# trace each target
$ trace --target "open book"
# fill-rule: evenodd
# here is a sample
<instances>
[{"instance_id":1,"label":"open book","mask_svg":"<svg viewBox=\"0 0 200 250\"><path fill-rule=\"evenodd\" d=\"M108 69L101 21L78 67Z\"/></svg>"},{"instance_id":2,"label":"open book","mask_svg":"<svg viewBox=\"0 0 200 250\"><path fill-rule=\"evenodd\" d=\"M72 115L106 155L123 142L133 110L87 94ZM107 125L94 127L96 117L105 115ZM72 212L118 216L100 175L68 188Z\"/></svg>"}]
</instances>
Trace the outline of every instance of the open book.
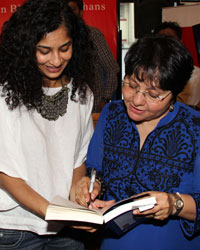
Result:
<instances>
[{"instance_id":1,"label":"open book","mask_svg":"<svg viewBox=\"0 0 200 250\"><path fill-rule=\"evenodd\" d=\"M117 224L123 231L131 226L140 222L144 218L137 218L133 215L132 210L134 209L138 209L142 211L153 208L156 203L155 197L151 197L147 194L143 195L128 198L115 203L110 207L102 209L90 209L79 205L69 200L64 199L61 197L57 196L48 207L46 215L45 220L55 220L72 221L76 221L100 224L111 222Z\"/></svg>"}]
</instances>

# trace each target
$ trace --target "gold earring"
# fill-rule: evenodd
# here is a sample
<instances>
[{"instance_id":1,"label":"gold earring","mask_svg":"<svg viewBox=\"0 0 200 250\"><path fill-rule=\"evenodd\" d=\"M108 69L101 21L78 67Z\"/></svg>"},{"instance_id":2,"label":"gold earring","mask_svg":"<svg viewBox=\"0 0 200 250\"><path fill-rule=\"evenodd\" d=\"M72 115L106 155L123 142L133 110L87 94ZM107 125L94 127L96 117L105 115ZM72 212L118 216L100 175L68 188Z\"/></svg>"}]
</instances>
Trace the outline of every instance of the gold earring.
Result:
<instances>
[{"instance_id":1,"label":"gold earring","mask_svg":"<svg viewBox=\"0 0 200 250\"><path fill-rule=\"evenodd\" d=\"M169 112L173 112L174 108L173 104L170 104L169 108Z\"/></svg>"}]
</instances>

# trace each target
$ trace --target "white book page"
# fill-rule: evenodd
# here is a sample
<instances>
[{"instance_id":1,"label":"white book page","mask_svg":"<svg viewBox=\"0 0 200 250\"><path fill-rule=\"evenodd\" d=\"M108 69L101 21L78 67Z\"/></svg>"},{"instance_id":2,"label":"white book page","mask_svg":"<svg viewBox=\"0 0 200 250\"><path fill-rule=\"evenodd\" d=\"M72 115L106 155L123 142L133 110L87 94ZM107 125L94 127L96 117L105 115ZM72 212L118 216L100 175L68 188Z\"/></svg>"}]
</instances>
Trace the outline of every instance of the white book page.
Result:
<instances>
[{"instance_id":1,"label":"white book page","mask_svg":"<svg viewBox=\"0 0 200 250\"><path fill-rule=\"evenodd\" d=\"M80 205L69 200L67 200L59 196L58 196L53 199L52 203L48 206L47 212L45 218L45 220L59 220L87 222L89 222L99 224L103 224L104 220L100 210L93 209L89 209Z\"/></svg>"},{"instance_id":2,"label":"white book page","mask_svg":"<svg viewBox=\"0 0 200 250\"><path fill-rule=\"evenodd\" d=\"M117 207L104 215L104 221L105 223L111 220L119 215L124 213L125 212L136 209L141 209L141 211L144 211L148 209L153 208L156 203L156 201L155 197L151 197L147 198L141 199L135 201L124 204L118 207Z\"/></svg>"}]
</instances>

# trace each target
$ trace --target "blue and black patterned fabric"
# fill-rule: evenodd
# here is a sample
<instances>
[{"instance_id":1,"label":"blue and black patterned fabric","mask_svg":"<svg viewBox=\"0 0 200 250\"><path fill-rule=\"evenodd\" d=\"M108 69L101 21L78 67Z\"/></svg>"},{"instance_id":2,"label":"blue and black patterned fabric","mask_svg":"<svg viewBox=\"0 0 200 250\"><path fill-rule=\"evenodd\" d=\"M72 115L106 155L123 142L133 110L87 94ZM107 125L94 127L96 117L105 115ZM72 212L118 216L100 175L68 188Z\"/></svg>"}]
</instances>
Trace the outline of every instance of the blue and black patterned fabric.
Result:
<instances>
[{"instance_id":1,"label":"blue and black patterned fabric","mask_svg":"<svg viewBox=\"0 0 200 250\"><path fill-rule=\"evenodd\" d=\"M104 234L104 240L102 244L102 249L108 250L117 249L140 249L142 250L155 248L160 250L171 249L200 249L200 237L198 236L200 229L200 113L179 102L175 103L173 112L169 112L164 118L162 118L156 128L149 134L140 151L140 140L137 128L132 120L128 117L123 100L108 103L102 112L88 150L87 163L88 171L92 167L96 168L99 175L104 179L106 188L105 200L115 199L117 201L138 193L150 190L168 192L178 192L192 195L196 203L197 209L197 217L195 222L192 222L178 218L170 218L165 221L152 221L138 226L119 239L110 238Z\"/></svg>"}]
</instances>

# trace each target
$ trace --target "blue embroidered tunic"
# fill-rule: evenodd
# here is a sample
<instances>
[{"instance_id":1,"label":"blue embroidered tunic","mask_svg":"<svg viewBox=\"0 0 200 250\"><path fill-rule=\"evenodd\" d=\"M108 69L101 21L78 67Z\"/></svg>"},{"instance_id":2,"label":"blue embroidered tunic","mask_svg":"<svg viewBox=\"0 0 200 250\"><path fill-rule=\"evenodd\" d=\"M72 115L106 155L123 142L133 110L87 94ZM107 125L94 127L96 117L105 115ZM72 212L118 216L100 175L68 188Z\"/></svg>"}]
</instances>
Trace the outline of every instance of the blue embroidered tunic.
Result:
<instances>
[{"instance_id":1,"label":"blue embroidered tunic","mask_svg":"<svg viewBox=\"0 0 200 250\"><path fill-rule=\"evenodd\" d=\"M128 117L123 100L108 103L102 112L88 150L87 163L87 168L95 167L104 180L106 187L105 200L115 199L117 201L138 193L146 191L180 192L181 193L189 194L195 199L197 210L196 222L192 222L176 217L171 217L164 221L152 220L147 223L138 225L119 239L112 238L104 233L103 240L101 249L106 250L150 250L154 249L163 250L169 250L185 249L190 250L200 249L200 238L199 234L200 228L200 113L179 102L175 103L173 112L169 112L164 118L162 118L154 130L149 134L140 151L140 140L138 130L133 121Z\"/></svg>"}]
</instances>

